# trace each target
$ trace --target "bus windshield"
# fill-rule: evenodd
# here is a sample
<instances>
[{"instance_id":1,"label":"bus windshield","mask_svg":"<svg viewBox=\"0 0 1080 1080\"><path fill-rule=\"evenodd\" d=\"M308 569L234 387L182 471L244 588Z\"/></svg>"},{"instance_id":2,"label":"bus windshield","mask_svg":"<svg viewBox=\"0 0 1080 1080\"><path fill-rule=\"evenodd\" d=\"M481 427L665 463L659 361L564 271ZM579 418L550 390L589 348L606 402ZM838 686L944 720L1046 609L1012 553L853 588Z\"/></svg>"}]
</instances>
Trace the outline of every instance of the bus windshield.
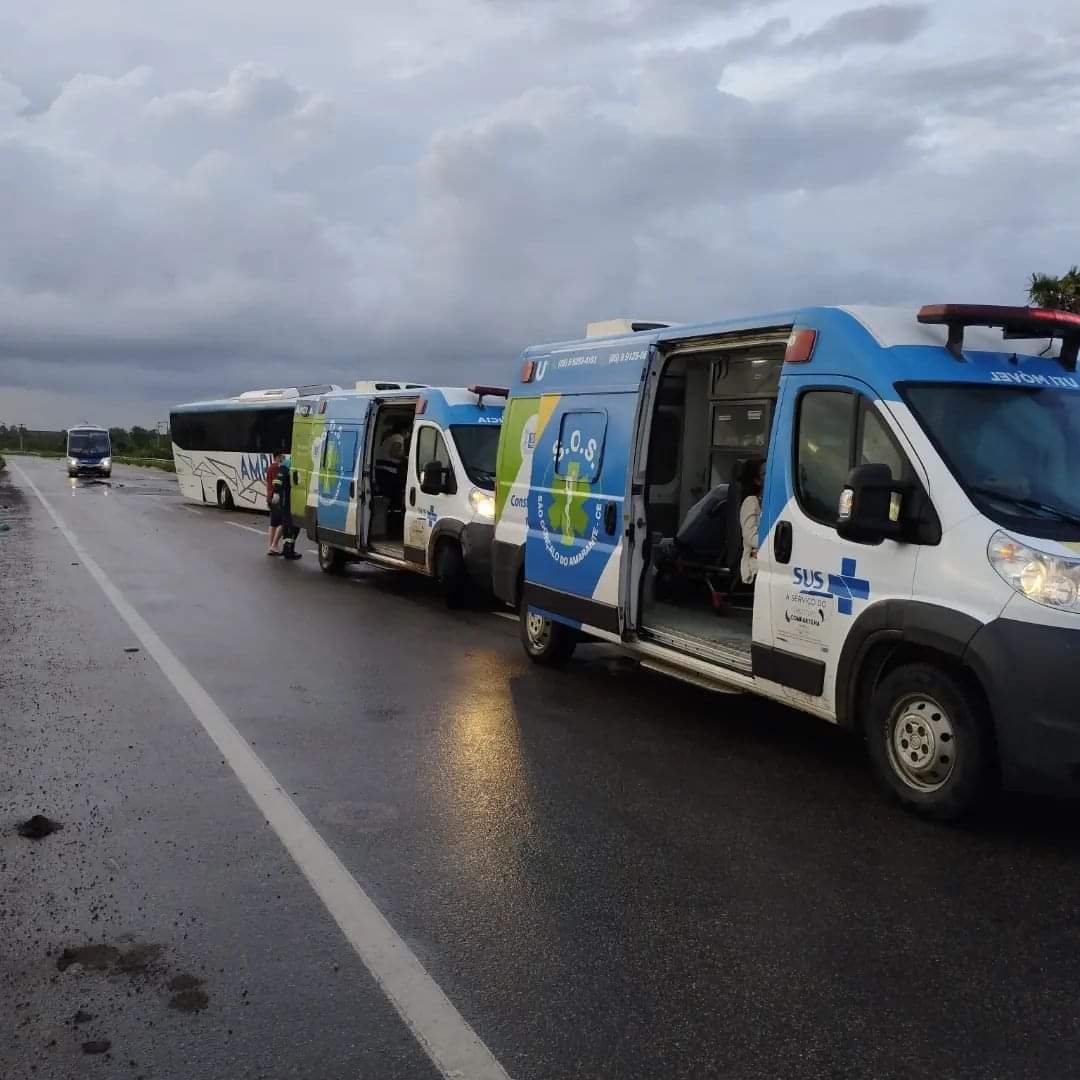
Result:
<instances>
[{"instance_id":1,"label":"bus windshield","mask_svg":"<svg viewBox=\"0 0 1080 1080\"><path fill-rule=\"evenodd\" d=\"M451 425L451 430L465 469L471 481L479 487L493 491L495 486L496 461L500 430L500 426L495 424L485 425Z\"/></svg>"},{"instance_id":2,"label":"bus windshield","mask_svg":"<svg viewBox=\"0 0 1080 1080\"><path fill-rule=\"evenodd\" d=\"M100 454L107 455L110 451L110 441L108 433L104 431L81 431L69 433L68 442L68 454L82 453L87 454Z\"/></svg>"},{"instance_id":3,"label":"bus windshield","mask_svg":"<svg viewBox=\"0 0 1080 1080\"><path fill-rule=\"evenodd\" d=\"M1053 388L1013 387L961 384L921 384L905 387L902 394L957 480L981 512L1002 526L1031 536L1058 539L1080 539L1080 491L1075 480L1080 466L1080 391Z\"/></svg>"}]
</instances>

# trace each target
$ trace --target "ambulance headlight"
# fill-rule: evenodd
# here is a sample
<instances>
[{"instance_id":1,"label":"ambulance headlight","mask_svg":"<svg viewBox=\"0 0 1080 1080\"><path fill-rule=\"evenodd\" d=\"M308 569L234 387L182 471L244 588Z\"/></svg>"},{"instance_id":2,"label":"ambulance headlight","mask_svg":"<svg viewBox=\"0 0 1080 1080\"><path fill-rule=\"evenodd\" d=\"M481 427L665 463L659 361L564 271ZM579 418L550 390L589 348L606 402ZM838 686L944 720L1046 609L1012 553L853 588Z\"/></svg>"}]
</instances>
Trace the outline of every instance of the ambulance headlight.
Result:
<instances>
[{"instance_id":1,"label":"ambulance headlight","mask_svg":"<svg viewBox=\"0 0 1080 1080\"><path fill-rule=\"evenodd\" d=\"M111 468L111 457L103 457L100 463L101 467L107 470Z\"/></svg>"},{"instance_id":2,"label":"ambulance headlight","mask_svg":"<svg viewBox=\"0 0 1080 1080\"><path fill-rule=\"evenodd\" d=\"M75 468L78 464L78 460L74 457L68 457L68 463L69 467Z\"/></svg>"},{"instance_id":3,"label":"ambulance headlight","mask_svg":"<svg viewBox=\"0 0 1080 1080\"><path fill-rule=\"evenodd\" d=\"M1080 558L1074 559L1051 555L1032 549L998 530L991 539L988 549L989 560L998 574L1019 593L1036 602L1054 608L1080 612Z\"/></svg>"},{"instance_id":4,"label":"ambulance headlight","mask_svg":"<svg viewBox=\"0 0 1080 1080\"><path fill-rule=\"evenodd\" d=\"M493 494L474 487L469 493L469 503L475 515L484 520L493 521L495 516L495 500Z\"/></svg>"}]
</instances>

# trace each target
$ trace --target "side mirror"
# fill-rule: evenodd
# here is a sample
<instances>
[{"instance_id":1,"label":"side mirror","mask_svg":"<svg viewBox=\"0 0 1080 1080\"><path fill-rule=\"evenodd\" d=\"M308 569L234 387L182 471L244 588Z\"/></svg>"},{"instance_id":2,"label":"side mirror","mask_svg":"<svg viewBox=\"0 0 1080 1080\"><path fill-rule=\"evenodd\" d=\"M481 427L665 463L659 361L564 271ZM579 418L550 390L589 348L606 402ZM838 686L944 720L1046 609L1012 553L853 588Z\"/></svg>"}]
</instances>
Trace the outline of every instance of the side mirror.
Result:
<instances>
[{"instance_id":1,"label":"side mirror","mask_svg":"<svg viewBox=\"0 0 1080 1080\"><path fill-rule=\"evenodd\" d=\"M837 531L843 539L864 544L876 544L886 539L900 539L903 533L902 516L904 498L910 485L893 480L890 468L883 464L867 464L852 469L839 499Z\"/></svg>"},{"instance_id":2,"label":"side mirror","mask_svg":"<svg viewBox=\"0 0 1080 1080\"><path fill-rule=\"evenodd\" d=\"M424 494L435 495L444 493L447 489L447 484L450 474L443 464L437 461L431 461L422 468L420 476L420 489Z\"/></svg>"}]
</instances>

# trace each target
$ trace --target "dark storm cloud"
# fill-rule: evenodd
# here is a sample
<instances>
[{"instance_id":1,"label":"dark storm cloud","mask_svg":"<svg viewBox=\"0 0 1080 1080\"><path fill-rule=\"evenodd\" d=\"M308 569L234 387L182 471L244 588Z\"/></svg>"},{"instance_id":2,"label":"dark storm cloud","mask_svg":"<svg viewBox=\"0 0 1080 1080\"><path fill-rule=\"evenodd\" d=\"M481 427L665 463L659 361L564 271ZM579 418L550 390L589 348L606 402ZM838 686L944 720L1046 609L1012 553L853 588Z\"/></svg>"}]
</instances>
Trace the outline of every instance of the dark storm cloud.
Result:
<instances>
[{"instance_id":1,"label":"dark storm cloud","mask_svg":"<svg viewBox=\"0 0 1080 1080\"><path fill-rule=\"evenodd\" d=\"M898 45L910 40L926 26L929 16L929 6L922 4L891 4L885 3L847 11L828 19L814 31L796 36L787 43L786 50L809 55L840 52L857 45Z\"/></svg>"},{"instance_id":2,"label":"dark storm cloud","mask_svg":"<svg viewBox=\"0 0 1080 1080\"><path fill-rule=\"evenodd\" d=\"M808 302L945 300L958 281L986 300L1020 299L1027 272L1077 260L1075 121L1065 103L1077 87L1075 52L1064 31L1029 45L1040 61L1020 63L1008 50L954 57L944 13L919 4L770 4L756 29L759 5L736 2L420 0L349 14L313 3L301 26L289 5L242 0L226 9L195 0L196 10L129 13L119 34L92 33L91 12L66 0L42 0L54 19L10 22L0 42L0 392L5 407L55 411L32 422L66 422L60 412L93 395L157 419L169 403L262 385L394 375L440 382L506 378L517 350L528 341L577 335L586 320L624 314L693 319Z\"/></svg>"},{"instance_id":3,"label":"dark storm cloud","mask_svg":"<svg viewBox=\"0 0 1080 1080\"><path fill-rule=\"evenodd\" d=\"M929 20L929 6L922 4L880 4L848 10L830 18L811 31L792 35L792 19L783 16L771 18L750 34L730 39L715 50L715 56L726 61L747 58L766 58L777 54L804 57L811 61L820 56L841 54L862 46L895 46L908 42L924 29Z\"/></svg>"}]
</instances>

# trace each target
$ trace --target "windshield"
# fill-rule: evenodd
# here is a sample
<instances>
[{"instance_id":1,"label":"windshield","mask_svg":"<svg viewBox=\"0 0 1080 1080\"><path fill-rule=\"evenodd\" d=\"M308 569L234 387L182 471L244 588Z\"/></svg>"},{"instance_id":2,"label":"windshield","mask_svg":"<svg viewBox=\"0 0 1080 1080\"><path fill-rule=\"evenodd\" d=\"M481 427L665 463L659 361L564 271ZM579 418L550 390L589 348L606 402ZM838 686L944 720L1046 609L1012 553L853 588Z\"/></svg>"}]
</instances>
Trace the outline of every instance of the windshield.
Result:
<instances>
[{"instance_id":1,"label":"windshield","mask_svg":"<svg viewBox=\"0 0 1080 1080\"><path fill-rule=\"evenodd\" d=\"M488 425L452 425L450 429L456 444L465 469L471 481L479 487L491 490L495 488L496 460L500 429L498 424Z\"/></svg>"},{"instance_id":2,"label":"windshield","mask_svg":"<svg viewBox=\"0 0 1080 1080\"><path fill-rule=\"evenodd\" d=\"M68 443L69 453L94 454L108 454L110 450L109 434L103 432L73 432L69 434Z\"/></svg>"},{"instance_id":3,"label":"windshield","mask_svg":"<svg viewBox=\"0 0 1080 1080\"><path fill-rule=\"evenodd\" d=\"M1080 392L1043 388L924 384L905 387L903 395L952 472L981 512L1001 525L1037 537L1064 539L1080 538Z\"/></svg>"}]
</instances>

